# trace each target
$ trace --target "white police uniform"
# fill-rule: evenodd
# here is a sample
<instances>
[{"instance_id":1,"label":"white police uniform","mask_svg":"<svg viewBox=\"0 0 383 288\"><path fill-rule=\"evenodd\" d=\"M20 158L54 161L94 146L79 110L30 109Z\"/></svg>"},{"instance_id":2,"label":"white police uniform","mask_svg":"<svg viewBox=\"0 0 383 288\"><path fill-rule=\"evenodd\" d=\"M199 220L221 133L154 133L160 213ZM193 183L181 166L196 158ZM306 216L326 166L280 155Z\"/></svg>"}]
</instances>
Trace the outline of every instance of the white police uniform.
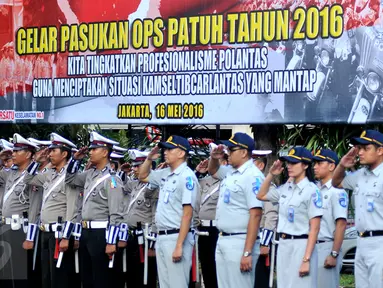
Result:
<instances>
[{"instance_id":1,"label":"white police uniform","mask_svg":"<svg viewBox=\"0 0 383 288\"><path fill-rule=\"evenodd\" d=\"M313 251L310 260L310 268L309 275L304 277L299 277L299 270L305 253L309 231L309 222L311 218L319 217L323 215L320 192L316 186L306 178L305 178L297 184L291 183L287 183L277 188L271 187L267 195L267 200L279 203L279 220L277 230L280 235L278 250L277 261L278 287L291 288L317 288L317 277L318 259L316 247ZM299 236L292 239L292 236Z\"/></svg>"},{"instance_id":2,"label":"white police uniform","mask_svg":"<svg viewBox=\"0 0 383 288\"><path fill-rule=\"evenodd\" d=\"M182 259L179 263L174 263L172 259L172 255L175 250L183 214L183 205L191 205L194 211L196 204L196 199L199 189L199 185L196 177L192 170L188 167L186 161L173 171L168 168L155 171L151 171L148 178L150 183L160 187L159 197L156 214L156 225L158 234L156 244L156 254L159 280L161 288L185 288L189 286L190 271L192 264L192 257L194 242L194 235L190 230L183 244ZM169 138L166 143L175 146L171 148L178 147L187 151L186 143L183 145L176 142L178 138L174 137ZM193 225L193 218L191 221L191 229Z\"/></svg>"},{"instance_id":3,"label":"white police uniform","mask_svg":"<svg viewBox=\"0 0 383 288\"><path fill-rule=\"evenodd\" d=\"M341 252L337 259L337 266L331 269L324 268L324 264L327 257L331 254L332 250L337 219L347 219L348 209L348 195L345 190L334 188L330 180L319 188L323 199L323 215L321 221L320 231L319 231L317 244L318 256L318 287L329 287L339 288L340 272L342 265L342 258Z\"/></svg>"},{"instance_id":4,"label":"white police uniform","mask_svg":"<svg viewBox=\"0 0 383 288\"><path fill-rule=\"evenodd\" d=\"M357 241L357 248L355 260L355 273L356 287L361 288L371 287L378 288L383 288L383 246L382 248L383 235L383 163L382 163L372 171L365 167L347 175L344 179L342 183L343 188L353 190L353 194L355 205L355 227L359 234ZM379 137L383 138L382 134L376 131L366 130L359 138L355 138L354 143L364 145L374 143L383 146L383 142Z\"/></svg>"},{"instance_id":5,"label":"white police uniform","mask_svg":"<svg viewBox=\"0 0 383 288\"><path fill-rule=\"evenodd\" d=\"M259 240L257 240L253 248L252 255L252 269L250 273L244 273L240 271L240 262L244 252L247 229L250 214L249 210L253 208L262 208L264 204L255 197L264 179L262 172L254 165L252 160L249 160L236 170L230 166L220 166L215 176L221 180L220 192L216 212L216 219L217 227L220 232L216 249L216 262L218 283L218 287L254 287L255 273L255 267L260 253L259 248Z\"/></svg>"}]
</instances>

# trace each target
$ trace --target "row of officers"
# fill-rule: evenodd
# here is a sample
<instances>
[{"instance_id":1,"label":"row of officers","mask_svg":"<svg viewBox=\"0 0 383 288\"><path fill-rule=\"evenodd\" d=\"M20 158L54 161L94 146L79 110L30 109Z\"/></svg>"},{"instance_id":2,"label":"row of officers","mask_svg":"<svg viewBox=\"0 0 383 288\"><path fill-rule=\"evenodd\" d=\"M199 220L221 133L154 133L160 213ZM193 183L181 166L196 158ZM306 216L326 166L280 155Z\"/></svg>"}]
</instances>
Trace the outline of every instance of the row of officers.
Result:
<instances>
[{"instance_id":1,"label":"row of officers","mask_svg":"<svg viewBox=\"0 0 383 288\"><path fill-rule=\"evenodd\" d=\"M265 153L255 150L254 140L246 134L236 133L228 140L212 148L209 159L202 161L194 172L186 165L191 147L188 140L179 136L172 136L147 153L130 150L132 174L126 165L111 164L110 159L122 157L126 149L118 147L119 143L94 132L90 132L90 146L77 150L75 144L55 133L51 133L51 141L39 141L14 134L13 144L3 142L4 151L0 156L5 167L0 171L2 192L0 237L2 245L0 264L0 287L149 287L162 287L191 287L199 266L194 259L200 259L205 287L267 287L268 279L269 246L274 236L279 237L277 260L277 287L338 287L341 262L341 247L347 222L349 198L345 189L353 192L356 228L359 233L355 266L356 287L383 287L383 249L379 243L383 236L381 228L383 221L383 179L380 175L383 165L383 134L374 130L366 130L359 137L352 138L353 148L339 161L336 153L326 148L313 154L303 147L295 147L273 164L265 177L263 173L266 163ZM286 169L288 174L288 181L278 187L272 181ZM159 148L164 149L165 162L154 169L154 163L159 157ZM85 169L81 167L89 152L89 162ZM7 150L11 150L12 161L6 158ZM358 161L361 166L358 170L353 169Z\"/></svg>"}]
</instances>

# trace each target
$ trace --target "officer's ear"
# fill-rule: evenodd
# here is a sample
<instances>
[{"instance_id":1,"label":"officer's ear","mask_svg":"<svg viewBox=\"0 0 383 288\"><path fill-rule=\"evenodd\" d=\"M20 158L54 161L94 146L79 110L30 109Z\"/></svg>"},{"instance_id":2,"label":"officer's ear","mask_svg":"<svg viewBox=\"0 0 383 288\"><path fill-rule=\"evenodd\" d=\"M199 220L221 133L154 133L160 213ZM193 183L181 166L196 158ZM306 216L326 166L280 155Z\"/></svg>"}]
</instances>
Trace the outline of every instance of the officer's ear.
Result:
<instances>
[{"instance_id":1,"label":"officer's ear","mask_svg":"<svg viewBox=\"0 0 383 288\"><path fill-rule=\"evenodd\" d=\"M383 156L383 146L381 146L377 148L378 157L379 156Z\"/></svg>"},{"instance_id":2,"label":"officer's ear","mask_svg":"<svg viewBox=\"0 0 383 288\"><path fill-rule=\"evenodd\" d=\"M337 166L333 163L329 163L329 168L330 172L334 172L334 171L336 167Z\"/></svg>"},{"instance_id":3,"label":"officer's ear","mask_svg":"<svg viewBox=\"0 0 383 288\"><path fill-rule=\"evenodd\" d=\"M257 160L256 159L255 164L260 171L263 171L265 169L265 165L263 161Z\"/></svg>"},{"instance_id":4,"label":"officer's ear","mask_svg":"<svg viewBox=\"0 0 383 288\"><path fill-rule=\"evenodd\" d=\"M28 150L27 149L26 154L27 159L33 159L34 153L32 151Z\"/></svg>"}]
</instances>

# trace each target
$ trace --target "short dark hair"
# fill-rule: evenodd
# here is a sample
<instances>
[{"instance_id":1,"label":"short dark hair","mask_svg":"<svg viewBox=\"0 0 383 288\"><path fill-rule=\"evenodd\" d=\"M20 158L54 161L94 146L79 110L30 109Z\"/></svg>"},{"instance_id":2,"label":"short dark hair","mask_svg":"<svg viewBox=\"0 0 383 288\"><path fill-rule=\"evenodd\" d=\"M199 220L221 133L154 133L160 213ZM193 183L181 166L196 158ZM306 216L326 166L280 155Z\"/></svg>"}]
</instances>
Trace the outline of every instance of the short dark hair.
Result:
<instances>
[{"instance_id":1,"label":"short dark hair","mask_svg":"<svg viewBox=\"0 0 383 288\"><path fill-rule=\"evenodd\" d=\"M72 156L72 151L71 151L67 149L62 147L59 147L61 153L66 152L67 152L66 160L69 161Z\"/></svg>"}]
</instances>

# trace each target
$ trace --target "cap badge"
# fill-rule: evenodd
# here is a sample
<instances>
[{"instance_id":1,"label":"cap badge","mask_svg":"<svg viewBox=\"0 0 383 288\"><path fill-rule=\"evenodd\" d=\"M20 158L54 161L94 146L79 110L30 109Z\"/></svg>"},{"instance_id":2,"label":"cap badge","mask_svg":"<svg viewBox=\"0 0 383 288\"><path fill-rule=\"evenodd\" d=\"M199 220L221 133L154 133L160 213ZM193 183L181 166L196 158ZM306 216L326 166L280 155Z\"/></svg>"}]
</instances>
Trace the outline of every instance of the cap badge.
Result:
<instances>
[{"instance_id":1,"label":"cap badge","mask_svg":"<svg viewBox=\"0 0 383 288\"><path fill-rule=\"evenodd\" d=\"M362 138L363 136L364 138L367 132L365 131L363 131L360 136Z\"/></svg>"},{"instance_id":2,"label":"cap badge","mask_svg":"<svg viewBox=\"0 0 383 288\"><path fill-rule=\"evenodd\" d=\"M173 141L173 137L171 136L170 136L167 141L168 142L172 142Z\"/></svg>"},{"instance_id":3,"label":"cap badge","mask_svg":"<svg viewBox=\"0 0 383 288\"><path fill-rule=\"evenodd\" d=\"M316 155L314 156L321 156L321 150L317 151Z\"/></svg>"},{"instance_id":4,"label":"cap badge","mask_svg":"<svg viewBox=\"0 0 383 288\"><path fill-rule=\"evenodd\" d=\"M288 154L288 156L291 156L295 154L295 149L291 149Z\"/></svg>"}]
</instances>

